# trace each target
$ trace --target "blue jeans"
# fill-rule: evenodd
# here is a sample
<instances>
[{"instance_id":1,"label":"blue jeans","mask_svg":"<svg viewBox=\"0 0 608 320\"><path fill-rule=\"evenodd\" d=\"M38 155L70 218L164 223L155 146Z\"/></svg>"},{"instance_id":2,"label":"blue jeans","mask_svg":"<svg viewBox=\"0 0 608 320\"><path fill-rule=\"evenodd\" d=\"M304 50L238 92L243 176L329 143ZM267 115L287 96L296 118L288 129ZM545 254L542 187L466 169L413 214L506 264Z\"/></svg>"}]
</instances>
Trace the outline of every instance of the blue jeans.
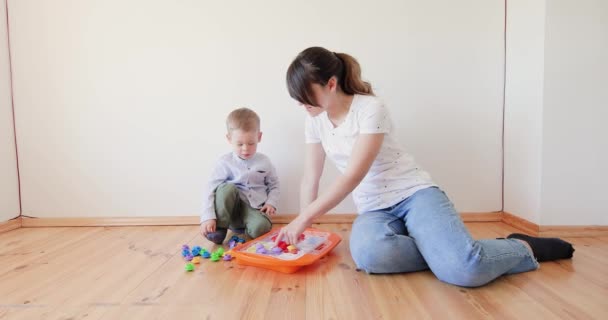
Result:
<instances>
[{"instance_id":1,"label":"blue jeans","mask_svg":"<svg viewBox=\"0 0 608 320\"><path fill-rule=\"evenodd\" d=\"M429 269L442 281L459 286L470 287L481 286L504 274L518 273L537 269L540 266L527 247L518 240L510 239L478 240L473 239L450 201L443 191L434 186L420 191L392 207L360 214L353 224L350 240L350 250L357 267L369 273L392 273L411 272Z\"/></svg>"}]
</instances>

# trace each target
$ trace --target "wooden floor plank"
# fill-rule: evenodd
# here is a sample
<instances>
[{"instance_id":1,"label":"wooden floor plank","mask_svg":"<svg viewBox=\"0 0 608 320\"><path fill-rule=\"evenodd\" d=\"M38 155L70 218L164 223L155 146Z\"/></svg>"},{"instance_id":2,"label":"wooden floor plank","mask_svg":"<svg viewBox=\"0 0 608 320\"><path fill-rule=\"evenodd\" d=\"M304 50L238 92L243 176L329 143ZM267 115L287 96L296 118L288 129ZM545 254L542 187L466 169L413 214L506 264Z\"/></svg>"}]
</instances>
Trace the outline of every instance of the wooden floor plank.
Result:
<instances>
[{"instance_id":1,"label":"wooden floor plank","mask_svg":"<svg viewBox=\"0 0 608 320\"><path fill-rule=\"evenodd\" d=\"M102 227L66 228L24 228L0 234L0 319L156 319L179 318L232 319L264 318L311 319L422 319L599 319L608 318L608 307L605 302L608 292L608 237L568 238L576 247L574 259L543 263L539 270L520 274L504 276L481 288L461 288L441 282L430 271L393 275L370 275L357 270L349 252L350 224L323 224L316 227L339 233L344 241L323 259L290 275L257 268L240 266L233 261L212 262L205 259L192 273L184 272L184 262L180 254L181 244L200 245L211 251L218 247L199 236L197 226ZM475 238L492 238L503 237L518 230L500 222L475 222L465 224Z\"/></svg>"}]
</instances>

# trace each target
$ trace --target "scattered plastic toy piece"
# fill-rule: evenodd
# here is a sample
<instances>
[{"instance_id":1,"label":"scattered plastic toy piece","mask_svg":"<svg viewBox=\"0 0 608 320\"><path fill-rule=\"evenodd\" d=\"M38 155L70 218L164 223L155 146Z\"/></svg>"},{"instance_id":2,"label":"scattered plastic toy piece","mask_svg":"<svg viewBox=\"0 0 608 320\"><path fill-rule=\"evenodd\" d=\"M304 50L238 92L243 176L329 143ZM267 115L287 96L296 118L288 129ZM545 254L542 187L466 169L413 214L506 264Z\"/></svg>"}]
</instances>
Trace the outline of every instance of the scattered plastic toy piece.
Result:
<instances>
[{"instance_id":1,"label":"scattered plastic toy piece","mask_svg":"<svg viewBox=\"0 0 608 320\"><path fill-rule=\"evenodd\" d=\"M231 261L232 259L232 258L231 254L226 253L225 255L224 253L223 260L226 261Z\"/></svg>"},{"instance_id":2,"label":"scattered plastic toy piece","mask_svg":"<svg viewBox=\"0 0 608 320\"><path fill-rule=\"evenodd\" d=\"M208 251L204 251L202 254L202 257L206 259L210 258L211 256L211 255Z\"/></svg>"},{"instance_id":3,"label":"scattered plastic toy piece","mask_svg":"<svg viewBox=\"0 0 608 320\"><path fill-rule=\"evenodd\" d=\"M218 256L222 256L224 253L224 249L223 247L219 247L216 251L215 253L219 254L218 255Z\"/></svg>"},{"instance_id":4,"label":"scattered plastic toy piece","mask_svg":"<svg viewBox=\"0 0 608 320\"><path fill-rule=\"evenodd\" d=\"M232 249L236 246L236 241L234 240L230 240L229 244L229 248Z\"/></svg>"},{"instance_id":5,"label":"scattered plastic toy piece","mask_svg":"<svg viewBox=\"0 0 608 320\"><path fill-rule=\"evenodd\" d=\"M211 255L211 259L210 260L215 262L219 261L220 255L216 254L218 253L214 253Z\"/></svg>"},{"instance_id":6,"label":"scattered plastic toy piece","mask_svg":"<svg viewBox=\"0 0 608 320\"><path fill-rule=\"evenodd\" d=\"M194 270L194 265L191 263L187 263L185 266L185 270L188 272L190 272Z\"/></svg>"},{"instance_id":7,"label":"scattered plastic toy piece","mask_svg":"<svg viewBox=\"0 0 608 320\"><path fill-rule=\"evenodd\" d=\"M236 243L245 243L245 239L243 238L241 238L235 235L233 235L230 240L230 241L234 241Z\"/></svg>"},{"instance_id":8,"label":"scattered plastic toy piece","mask_svg":"<svg viewBox=\"0 0 608 320\"><path fill-rule=\"evenodd\" d=\"M190 250L188 249L182 249L182 256L184 257L190 254Z\"/></svg>"},{"instance_id":9,"label":"scattered plastic toy piece","mask_svg":"<svg viewBox=\"0 0 608 320\"><path fill-rule=\"evenodd\" d=\"M191 254L186 255L184 258L186 259L184 260L190 261L194 258L193 257Z\"/></svg>"},{"instance_id":10,"label":"scattered plastic toy piece","mask_svg":"<svg viewBox=\"0 0 608 320\"><path fill-rule=\"evenodd\" d=\"M194 246L192 249L192 254L193 256L197 256L201 254L200 253L202 249L200 246Z\"/></svg>"},{"instance_id":11,"label":"scattered plastic toy piece","mask_svg":"<svg viewBox=\"0 0 608 320\"><path fill-rule=\"evenodd\" d=\"M200 256L196 256L192 258L191 262L195 264L200 264L201 258Z\"/></svg>"}]
</instances>

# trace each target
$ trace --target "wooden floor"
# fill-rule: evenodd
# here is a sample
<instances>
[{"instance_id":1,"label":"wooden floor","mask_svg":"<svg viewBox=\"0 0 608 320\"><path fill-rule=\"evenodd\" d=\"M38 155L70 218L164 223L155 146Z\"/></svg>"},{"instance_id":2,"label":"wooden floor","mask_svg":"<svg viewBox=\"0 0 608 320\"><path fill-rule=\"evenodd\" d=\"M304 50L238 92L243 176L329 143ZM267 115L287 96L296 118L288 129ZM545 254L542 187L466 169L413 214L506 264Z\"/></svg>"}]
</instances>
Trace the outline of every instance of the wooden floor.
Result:
<instances>
[{"instance_id":1,"label":"wooden floor","mask_svg":"<svg viewBox=\"0 0 608 320\"><path fill-rule=\"evenodd\" d=\"M0 234L0 319L319 319L558 319L608 319L608 238L570 238L576 249L574 260L543 263L540 270L516 275L505 276L484 287L473 289L457 287L440 282L429 272L394 275L370 275L356 271L348 249L350 225L324 224L316 227L340 233L344 240L328 257L293 274L284 274L222 261L216 263L206 260L192 273L186 273L180 252L182 244L200 245L209 249L215 248L198 234L198 227L105 227L23 228ZM502 223L466 223L476 239L503 236L516 230Z\"/></svg>"}]
</instances>

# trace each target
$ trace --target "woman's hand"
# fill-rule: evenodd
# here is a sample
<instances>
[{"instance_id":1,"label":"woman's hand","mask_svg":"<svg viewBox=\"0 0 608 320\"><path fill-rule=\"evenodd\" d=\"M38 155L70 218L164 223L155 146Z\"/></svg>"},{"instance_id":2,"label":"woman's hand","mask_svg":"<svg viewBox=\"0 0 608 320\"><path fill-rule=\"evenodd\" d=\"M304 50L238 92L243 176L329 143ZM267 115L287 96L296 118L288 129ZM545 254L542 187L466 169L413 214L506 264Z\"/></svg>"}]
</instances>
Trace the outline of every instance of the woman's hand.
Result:
<instances>
[{"instance_id":1,"label":"woman's hand","mask_svg":"<svg viewBox=\"0 0 608 320\"><path fill-rule=\"evenodd\" d=\"M298 241L299 237L310 224L310 223L300 217L303 215L300 215L285 227L281 228L276 238L274 245L276 246L282 240L289 244L293 244L295 245Z\"/></svg>"}]
</instances>

